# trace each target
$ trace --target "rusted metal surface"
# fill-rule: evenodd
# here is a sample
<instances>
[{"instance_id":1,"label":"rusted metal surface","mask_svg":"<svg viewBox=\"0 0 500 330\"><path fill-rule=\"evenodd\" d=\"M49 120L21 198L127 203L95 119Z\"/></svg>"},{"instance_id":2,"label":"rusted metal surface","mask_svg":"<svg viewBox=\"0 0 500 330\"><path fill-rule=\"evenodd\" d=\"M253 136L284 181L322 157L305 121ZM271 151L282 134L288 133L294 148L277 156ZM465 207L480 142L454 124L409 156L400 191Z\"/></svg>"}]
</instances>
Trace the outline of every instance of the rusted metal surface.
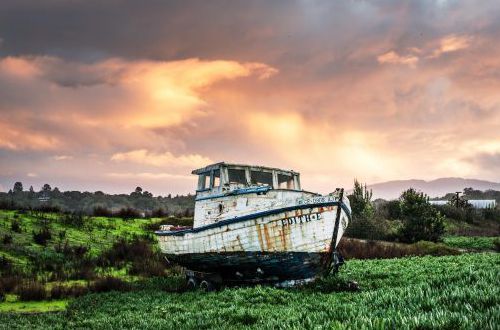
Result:
<instances>
[{"instance_id":1,"label":"rusted metal surface","mask_svg":"<svg viewBox=\"0 0 500 330\"><path fill-rule=\"evenodd\" d=\"M257 169L237 164L237 169L244 168L247 182L228 183L228 170L232 166L221 162L193 172L205 176L200 182L199 188L206 184L210 174L210 188L197 192L194 226L192 230L172 231L166 225L157 233L162 252L166 254L169 260L205 271L212 270L221 272L227 268L228 272L241 269L235 273L252 273L249 277L262 277L264 273L272 277L277 276L283 279L303 278L330 266L332 256L349 222L350 210L348 199L340 195L321 196L317 194L296 189L279 189L279 184L300 188L298 173L269 168L258 167L272 174L273 178L267 186L252 185L251 180ZM291 268L288 270L279 269L278 261L285 263L280 267ZM220 183L217 187L212 186L218 179ZM240 171L240 180L245 178ZM214 178L214 172L221 177Z\"/></svg>"},{"instance_id":2,"label":"rusted metal surface","mask_svg":"<svg viewBox=\"0 0 500 330\"><path fill-rule=\"evenodd\" d=\"M338 206L328 206L326 207L312 207L298 211L289 211L236 223L224 225L193 233L188 232L181 236L159 236L162 252L173 254L213 252L220 251L318 251L328 251L332 238L337 210ZM337 245L348 222L347 215L342 210L341 223L336 244Z\"/></svg>"}]
</instances>

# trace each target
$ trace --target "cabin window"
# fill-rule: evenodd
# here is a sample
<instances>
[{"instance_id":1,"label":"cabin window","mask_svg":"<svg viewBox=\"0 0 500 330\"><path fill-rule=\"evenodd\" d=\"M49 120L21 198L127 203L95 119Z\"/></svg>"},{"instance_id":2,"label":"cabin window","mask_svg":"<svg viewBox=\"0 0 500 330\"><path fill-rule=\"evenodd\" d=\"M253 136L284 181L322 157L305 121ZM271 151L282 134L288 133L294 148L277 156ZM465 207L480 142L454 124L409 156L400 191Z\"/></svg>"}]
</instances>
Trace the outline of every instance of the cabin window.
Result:
<instances>
[{"instance_id":1,"label":"cabin window","mask_svg":"<svg viewBox=\"0 0 500 330\"><path fill-rule=\"evenodd\" d=\"M199 190L205 190L210 188L210 173L200 174L199 185Z\"/></svg>"},{"instance_id":2,"label":"cabin window","mask_svg":"<svg viewBox=\"0 0 500 330\"><path fill-rule=\"evenodd\" d=\"M246 185L247 184L245 170L243 169L228 169L228 179L230 184L242 184Z\"/></svg>"},{"instance_id":3,"label":"cabin window","mask_svg":"<svg viewBox=\"0 0 500 330\"><path fill-rule=\"evenodd\" d=\"M273 177L272 172L255 171L251 171L251 183L255 185L267 185L272 186L273 184Z\"/></svg>"},{"instance_id":4,"label":"cabin window","mask_svg":"<svg viewBox=\"0 0 500 330\"><path fill-rule=\"evenodd\" d=\"M218 169L213 171L213 182L212 187L215 188L219 187L220 185L220 170Z\"/></svg>"},{"instance_id":5,"label":"cabin window","mask_svg":"<svg viewBox=\"0 0 500 330\"><path fill-rule=\"evenodd\" d=\"M294 183L293 176L289 174L284 174L278 173L277 177L278 181L278 185L279 189L294 189Z\"/></svg>"}]
</instances>

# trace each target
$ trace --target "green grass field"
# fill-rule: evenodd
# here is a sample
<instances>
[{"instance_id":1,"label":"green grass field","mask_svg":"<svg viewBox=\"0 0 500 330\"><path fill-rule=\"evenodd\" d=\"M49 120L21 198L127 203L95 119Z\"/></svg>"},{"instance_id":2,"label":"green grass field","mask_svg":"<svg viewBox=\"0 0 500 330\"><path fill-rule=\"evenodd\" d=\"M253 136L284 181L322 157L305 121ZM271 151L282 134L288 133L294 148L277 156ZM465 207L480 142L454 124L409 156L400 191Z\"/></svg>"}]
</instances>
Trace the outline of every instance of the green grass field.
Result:
<instances>
[{"instance_id":1,"label":"green grass field","mask_svg":"<svg viewBox=\"0 0 500 330\"><path fill-rule=\"evenodd\" d=\"M446 236L443 240L446 245L457 248L472 250L480 251L495 250L495 243L493 242L500 240L500 237L480 237L474 236L470 237L464 236Z\"/></svg>"},{"instance_id":2,"label":"green grass field","mask_svg":"<svg viewBox=\"0 0 500 330\"><path fill-rule=\"evenodd\" d=\"M231 329L252 327L290 329L314 328L365 329L381 328L457 329L461 328L496 329L500 323L500 258L496 252L442 257L415 257L381 260L349 261L337 277L331 277L305 288L295 289L277 289L269 287L231 288L213 293L169 293L156 290L146 290L124 293L115 292L88 295L72 301L64 312L34 314L0 313L0 327L12 329L23 327L46 329L85 328L107 329L112 328L170 329L177 328L199 329L218 328ZM342 290L346 281L353 280L359 283L361 290L355 292Z\"/></svg>"},{"instance_id":3,"label":"green grass field","mask_svg":"<svg viewBox=\"0 0 500 330\"><path fill-rule=\"evenodd\" d=\"M270 287L227 288L216 293L175 293L183 279L175 271L166 270L164 278L135 275L130 272L133 261L103 267L95 263L93 278L70 278L50 280L53 271L34 267L42 259L47 267L55 260L70 271L79 266L77 261L68 261L66 255L56 249L66 240L71 247L84 246L88 249L84 258L95 260L104 255L118 239L152 235L148 225L160 219L129 219L97 217L85 217L79 225L71 224L60 214L42 214L0 211L0 240L9 235L13 238L9 244L0 241L0 256L8 259L25 276L35 276L49 293L54 286L89 286L99 277L110 275L126 281L131 285L131 291L88 294L78 298L47 299L40 301L20 301L15 291L6 294L6 301L0 303L0 329L31 328L47 329L86 328L106 329L111 328L183 328L193 329L226 328L338 328L365 329L380 328L437 328L446 329L469 328L496 329L500 323L500 255L496 253L472 253L442 257L409 257L396 259L348 260L338 275L317 282L305 288L291 289L277 289ZM446 246L473 251L489 251L494 249L494 237L445 236L443 243L447 246L421 242L443 250ZM32 233L48 227L53 235L45 246L35 243ZM357 281L362 288L358 291L348 291L348 281ZM12 221L19 221L20 230L12 231ZM146 241L154 249L158 248L154 241Z\"/></svg>"}]
</instances>

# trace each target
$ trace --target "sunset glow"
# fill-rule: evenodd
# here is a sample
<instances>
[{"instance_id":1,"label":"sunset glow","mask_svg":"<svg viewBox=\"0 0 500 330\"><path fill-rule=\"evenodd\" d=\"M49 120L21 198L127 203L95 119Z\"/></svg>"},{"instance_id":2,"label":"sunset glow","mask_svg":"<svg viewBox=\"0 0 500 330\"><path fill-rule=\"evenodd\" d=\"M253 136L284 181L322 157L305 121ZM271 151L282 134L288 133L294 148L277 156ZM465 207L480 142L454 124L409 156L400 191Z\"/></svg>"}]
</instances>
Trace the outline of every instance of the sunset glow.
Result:
<instances>
[{"instance_id":1,"label":"sunset glow","mask_svg":"<svg viewBox=\"0 0 500 330\"><path fill-rule=\"evenodd\" d=\"M341 185L350 188L354 177L369 183L398 179L430 179L455 176L500 181L500 2L440 2L428 1L381 4L358 1L238 2L222 3L159 2L143 7L124 2L116 7L96 1L92 10L102 13L89 22L86 1L75 1L71 6L60 1L7 1L0 4L0 187L0 192L10 189L16 180L38 189L45 182L64 190L130 192L138 185L156 194L193 192L196 179L189 174L192 169L220 161L268 165L301 171L305 188L326 193ZM30 13L44 16L43 20L20 19Z\"/></svg>"}]
</instances>

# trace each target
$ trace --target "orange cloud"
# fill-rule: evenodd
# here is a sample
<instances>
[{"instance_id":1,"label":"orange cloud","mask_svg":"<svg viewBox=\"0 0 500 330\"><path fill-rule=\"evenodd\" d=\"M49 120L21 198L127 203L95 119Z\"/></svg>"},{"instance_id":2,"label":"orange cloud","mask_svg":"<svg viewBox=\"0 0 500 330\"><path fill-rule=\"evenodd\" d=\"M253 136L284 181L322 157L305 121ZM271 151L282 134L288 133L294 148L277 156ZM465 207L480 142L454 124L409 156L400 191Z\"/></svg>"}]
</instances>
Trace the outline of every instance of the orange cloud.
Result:
<instances>
[{"instance_id":1,"label":"orange cloud","mask_svg":"<svg viewBox=\"0 0 500 330\"><path fill-rule=\"evenodd\" d=\"M40 72L36 59L32 58L31 59L23 58L9 56L0 60L0 72L17 78L32 78Z\"/></svg>"},{"instance_id":2,"label":"orange cloud","mask_svg":"<svg viewBox=\"0 0 500 330\"><path fill-rule=\"evenodd\" d=\"M75 157L67 155L66 155L57 155L53 157L53 159L58 161L71 160Z\"/></svg>"},{"instance_id":3,"label":"orange cloud","mask_svg":"<svg viewBox=\"0 0 500 330\"><path fill-rule=\"evenodd\" d=\"M412 55L402 56L398 54L394 51L390 51L388 52L378 56L377 59L379 63L401 64L410 65L408 66L415 67L419 60L420 59L416 56Z\"/></svg>"},{"instance_id":4,"label":"orange cloud","mask_svg":"<svg viewBox=\"0 0 500 330\"><path fill-rule=\"evenodd\" d=\"M262 63L227 61L220 60L208 61L193 59L166 62L162 61L110 59L89 64L70 62L54 57L7 57L0 60L0 81L7 81L13 88L3 100L13 99L12 104L0 101L0 111L4 114L0 118L0 123L4 129L0 133L0 146L11 149L51 149L65 145L69 148L72 141L58 136L60 134L67 135L66 129L73 124L87 142L95 136L94 132L101 131L108 136L114 134L114 130L119 130L131 136L142 130L158 127L178 125L204 115L204 109L207 105L202 95L218 82L253 76L259 79L266 79L275 74L277 70ZM49 136L26 128L26 122L31 124L38 121L37 127L44 124L58 127ZM107 139L96 137L95 139L107 144ZM25 98L27 92L31 97Z\"/></svg>"},{"instance_id":5,"label":"orange cloud","mask_svg":"<svg viewBox=\"0 0 500 330\"><path fill-rule=\"evenodd\" d=\"M55 150L61 147L63 143L61 141L58 137L48 135L34 131L27 130L23 127L17 127L9 125L7 122L2 122L0 117L0 148L14 150L20 150L24 149L33 150Z\"/></svg>"},{"instance_id":6,"label":"orange cloud","mask_svg":"<svg viewBox=\"0 0 500 330\"><path fill-rule=\"evenodd\" d=\"M468 36L449 35L439 40L439 44L437 49L435 49L430 57L438 57L445 53L453 52L468 48L472 42L472 37Z\"/></svg>"},{"instance_id":7,"label":"orange cloud","mask_svg":"<svg viewBox=\"0 0 500 330\"><path fill-rule=\"evenodd\" d=\"M451 52L467 48L470 44L471 42L471 38L466 36L461 36L451 35L444 38L440 41L440 51L443 53L447 52Z\"/></svg>"}]
</instances>

